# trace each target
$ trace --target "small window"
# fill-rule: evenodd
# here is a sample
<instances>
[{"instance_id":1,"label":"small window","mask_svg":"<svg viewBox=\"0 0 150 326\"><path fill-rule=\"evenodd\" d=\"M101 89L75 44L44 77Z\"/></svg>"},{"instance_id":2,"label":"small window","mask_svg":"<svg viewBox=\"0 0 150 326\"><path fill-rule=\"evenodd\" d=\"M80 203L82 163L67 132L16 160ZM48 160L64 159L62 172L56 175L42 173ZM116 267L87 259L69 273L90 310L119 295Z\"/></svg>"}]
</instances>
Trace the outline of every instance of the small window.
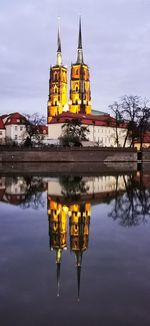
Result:
<instances>
[{"instance_id":1,"label":"small window","mask_svg":"<svg viewBox=\"0 0 150 326\"><path fill-rule=\"evenodd\" d=\"M21 132L23 130L23 126L21 126L20 129Z\"/></svg>"},{"instance_id":2,"label":"small window","mask_svg":"<svg viewBox=\"0 0 150 326\"><path fill-rule=\"evenodd\" d=\"M18 124L20 121L20 119L17 119Z\"/></svg>"},{"instance_id":3,"label":"small window","mask_svg":"<svg viewBox=\"0 0 150 326\"><path fill-rule=\"evenodd\" d=\"M78 100L76 98L76 105L78 105Z\"/></svg>"},{"instance_id":4,"label":"small window","mask_svg":"<svg viewBox=\"0 0 150 326\"><path fill-rule=\"evenodd\" d=\"M15 126L15 130L17 130L17 126Z\"/></svg>"},{"instance_id":5,"label":"small window","mask_svg":"<svg viewBox=\"0 0 150 326\"><path fill-rule=\"evenodd\" d=\"M79 74L79 70L77 68L76 73L77 76Z\"/></svg>"},{"instance_id":6,"label":"small window","mask_svg":"<svg viewBox=\"0 0 150 326\"><path fill-rule=\"evenodd\" d=\"M1 136L3 134L1 130L0 133Z\"/></svg>"},{"instance_id":7,"label":"small window","mask_svg":"<svg viewBox=\"0 0 150 326\"><path fill-rule=\"evenodd\" d=\"M15 140L17 140L17 135L15 135Z\"/></svg>"}]
</instances>

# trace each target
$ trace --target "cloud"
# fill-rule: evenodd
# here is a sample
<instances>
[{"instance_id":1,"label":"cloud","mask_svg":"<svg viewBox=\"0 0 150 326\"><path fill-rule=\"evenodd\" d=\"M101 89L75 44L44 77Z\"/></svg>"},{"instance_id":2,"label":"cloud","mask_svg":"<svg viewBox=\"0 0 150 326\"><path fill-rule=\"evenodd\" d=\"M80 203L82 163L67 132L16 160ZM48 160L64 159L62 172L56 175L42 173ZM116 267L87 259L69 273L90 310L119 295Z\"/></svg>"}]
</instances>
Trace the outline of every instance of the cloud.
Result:
<instances>
[{"instance_id":1,"label":"cloud","mask_svg":"<svg viewBox=\"0 0 150 326\"><path fill-rule=\"evenodd\" d=\"M150 31L150 25L149 21L150 11L150 3L145 0L103 0L100 1L76 0L71 1L67 0L62 1L46 0L19 0L1 0L0 5L0 86L0 111L3 112L16 108L15 111L19 111L22 107L21 102L27 111L35 111L43 109L43 104L46 115L46 110L48 91L49 67L56 62L56 53L57 17L61 15L61 31L63 55L63 63L69 67L71 63L76 60L76 53L78 33L78 15L82 15L84 53L85 61L90 65L93 104L95 109L107 110L107 106L123 94L132 93L144 96L149 97L150 45L149 39Z\"/></svg>"}]
</instances>

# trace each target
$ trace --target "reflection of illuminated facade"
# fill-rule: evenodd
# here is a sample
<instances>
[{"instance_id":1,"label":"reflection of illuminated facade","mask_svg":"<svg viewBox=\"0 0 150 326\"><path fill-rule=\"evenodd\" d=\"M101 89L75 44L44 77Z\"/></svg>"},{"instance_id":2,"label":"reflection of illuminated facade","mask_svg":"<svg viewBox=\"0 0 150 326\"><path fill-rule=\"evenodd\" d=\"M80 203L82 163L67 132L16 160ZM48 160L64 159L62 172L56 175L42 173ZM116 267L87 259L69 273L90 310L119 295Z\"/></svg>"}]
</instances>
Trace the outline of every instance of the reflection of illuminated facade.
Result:
<instances>
[{"instance_id":1,"label":"reflection of illuminated facade","mask_svg":"<svg viewBox=\"0 0 150 326\"><path fill-rule=\"evenodd\" d=\"M59 200L54 200L48 195L48 205L49 227L50 245L50 249L56 251L57 276L57 285L58 289L57 294L59 297L60 279L60 268L62 253L63 250L67 248L67 217L69 217L69 223L70 245L70 249L75 253L76 257L77 274L78 284L78 299L79 297L80 281L80 277L82 258L82 254L86 250L88 246L89 230L91 207L90 203L78 204L74 203L68 206L59 202Z\"/></svg>"},{"instance_id":2,"label":"reflection of illuminated facade","mask_svg":"<svg viewBox=\"0 0 150 326\"><path fill-rule=\"evenodd\" d=\"M90 203L84 203L86 204L76 205L71 205L70 210L71 215L70 216L70 244L71 250L75 253L76 257L77 274L78 286L78 299L79 301L80 287L80 277L81 271L82 257L83 253L88 247L89 231L90 219L91 211L91 207Z\"/></svg>"},{"instance_id":3,"label":"reflection of illuminated facade","mask_svg":"<svg viewBox=\"0 0 150 326\"><path fill-rule=\"evenodd\" d=\"M57 294L59 297L60 271L60 267L61 261L62 251L67 248L67 224L66 211L66 207L55 201L49 199L48 204L49 226L50 248L50 249L56 251L56 255L57 273L57 279L58 289Z\"/></svg>"}]
</instances>

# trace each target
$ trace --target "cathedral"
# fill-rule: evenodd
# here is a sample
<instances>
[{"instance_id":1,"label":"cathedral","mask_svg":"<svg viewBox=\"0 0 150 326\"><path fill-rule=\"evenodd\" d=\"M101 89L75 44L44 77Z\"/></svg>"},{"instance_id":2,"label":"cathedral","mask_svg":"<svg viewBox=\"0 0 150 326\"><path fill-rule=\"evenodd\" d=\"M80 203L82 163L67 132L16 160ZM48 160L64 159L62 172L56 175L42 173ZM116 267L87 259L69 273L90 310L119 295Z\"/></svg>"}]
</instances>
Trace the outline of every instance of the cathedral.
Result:
<instances>
[{"instance_id":1,"label":"cathedral","mask_svg":"<svg viewBox=\"0 0 150 326\"><path fill-rule=\"evenodd\" d=\"M71 65L70 88L70 96L69 101L67 94L68 90L67 79L67 68L63 65L60 35L60 30L58 30L58 42L57 52L56 65L50 68L49 90L48 107L48 122L49 124L54 116L60 115L66 111L76 114L80 113L85 114L91 114L91 94L90 87L89 70L88 66L84 63L82 43L81 18L80 20L79 25L79 33L77 54L77 58L76 63Z\"/></svg>"},{"instance_id":2,"label":"cathedral","mask_svg":"<svg viewBox=\"0 0 150 326\"><path fill-rule=\"evenodd\" d=\"M70 81L70 88L68 93L68 71L65 65L63 64L60 31L58 27L58 31L56 64L50 67L49 90L47 109L48 135L48 138L51 143L59 143L59 139L62 134L62 126L70 120L77 119L81 122L81 124L88 127L89 131L87 138L90 144L103 147L116 147L116 120L107 113L92 110L91 103L91 92L89 68L84 59L82 40L82 34L81 17L79 23L79 31L76 63L71 64ZM123 146L127 131L125 124L121 123L118 127L119 141L119 146Z\"/></svg>"}]
</instances>

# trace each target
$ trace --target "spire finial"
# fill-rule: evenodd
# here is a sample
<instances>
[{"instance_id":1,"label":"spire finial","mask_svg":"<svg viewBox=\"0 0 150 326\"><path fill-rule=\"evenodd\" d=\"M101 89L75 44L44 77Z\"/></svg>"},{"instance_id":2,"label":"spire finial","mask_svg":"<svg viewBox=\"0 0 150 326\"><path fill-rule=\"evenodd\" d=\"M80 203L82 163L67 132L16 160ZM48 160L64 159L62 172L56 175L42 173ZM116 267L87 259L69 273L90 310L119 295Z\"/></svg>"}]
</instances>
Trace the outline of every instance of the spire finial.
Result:
<instances>
[{"instance_id":1,"label":"spire finial","mask_svg":"<svg viewBox=\"0 0 150 326\"><path fill-rule=\"evenodd\" d=\"M60 267L61 263L57 263L57 297L61 296L60 295Z\"/></svg>"},{"instance_id":2,"label":"spire finial","mask_svg":"<svg viewBox=\"0 0 150 326\"><path fill-rule=\"evenodd\" d=\"M58 31L57 46L57 60L56 64L59 66L62 66L62 58L61 45L60 30L60 17L58 17Z\"/></svg>"},{"instance_id":3,"label":"spire finial","mask_svg":"<svg viewBox=\"0 0 150 326\"><path fill-rule=\"evenodd\" d=\"M56 257L57 271L57 297L59 297L60 293L60 269L61 263L62 249L57 249L56 252Z\"/></svg>"},{"instance_id":4,"label":"spire finial","mask_svg":"<svg viewBox=\"0 0 150 326\"><path fill-rule=\"evenodd\" d=\"M58 47L57 52L61 52L61 45L60 32L60 17L58 17L58 38L57 43Z\"/></svg>"},{"instance_id":5,"label":"spire finial","mask_svg":"<svg viewBox=\"0 0 150 326\"><path fill-rule=\"evenodd\" d=\"M78 47L77 60L77 64L83 64L84 60L83 59L83 55L82 40L82 34L81 21L81 17L80 15L79 22L79 32L78 43Z\"/></svg>"},{"instance_id":6,"label":"spire finial","mask_svg":"<svg viewBox=\"0 0 150 326\"><path fill-rule=\"evenodd\" d=\"M82 49L82 36L81 23L81 15L79 18L79 34L78 45L78 49Z\"/></svg>"}]
</instances>

